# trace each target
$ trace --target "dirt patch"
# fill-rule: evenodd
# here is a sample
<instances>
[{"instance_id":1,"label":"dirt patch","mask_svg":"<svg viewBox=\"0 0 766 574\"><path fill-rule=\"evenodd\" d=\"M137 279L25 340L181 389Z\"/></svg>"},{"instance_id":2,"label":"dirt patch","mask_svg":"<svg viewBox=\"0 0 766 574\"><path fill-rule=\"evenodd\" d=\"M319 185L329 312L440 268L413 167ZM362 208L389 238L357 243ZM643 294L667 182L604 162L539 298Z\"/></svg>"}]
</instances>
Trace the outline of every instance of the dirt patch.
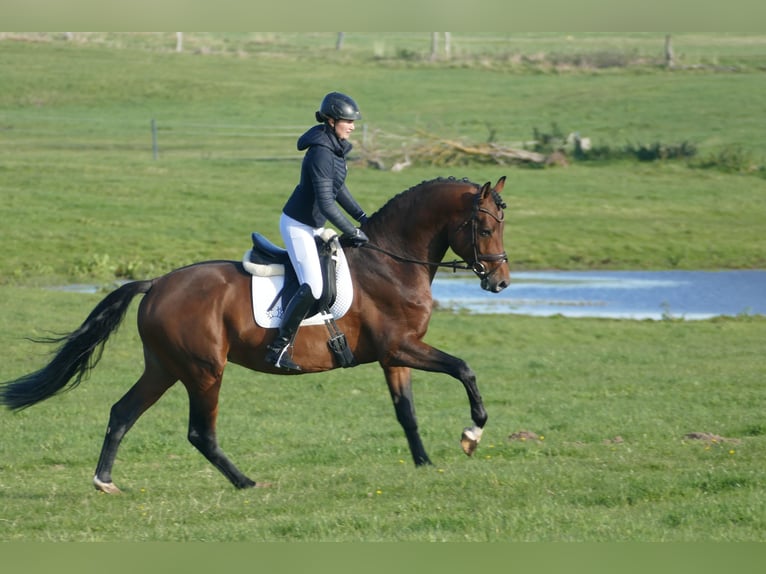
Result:
<instances>
[{"instance_id":1,"label":"dirt patch","mask_svg":"<svg viewBox=\"0 0 766 574\"><path fill-rule=\"evenodd\" d=\"M509 441L519 441L536 440L540 440L539 436L535 433L531 431L522 430L522 431L515 432L509 435L508 438Z\"/></svg>"},{"instance_id":2,"label":"dirt patch","mask_svg":"<svg viewBox=\"0 0 766 574\"><path fill-rule=\"evenodd\" d=\"M685 435L684 434L684 438L694 440L699 440L714 443L733 443L737 444L740 443L740 439L735 439L723 437L712 433L702 432L692 432Z\"/></svg>"},{"instance_id":3,"label":"dirt patch","mask_svg":"<svg viewBox=\"0 0 766 574\"><path fill-rule=\"evenodd\" d=\"M604 439L603 444L607 445L620 444L624 442L624 439L620 436L618 435L613 438L609 439Z\"/></svg>"}]
</instances>

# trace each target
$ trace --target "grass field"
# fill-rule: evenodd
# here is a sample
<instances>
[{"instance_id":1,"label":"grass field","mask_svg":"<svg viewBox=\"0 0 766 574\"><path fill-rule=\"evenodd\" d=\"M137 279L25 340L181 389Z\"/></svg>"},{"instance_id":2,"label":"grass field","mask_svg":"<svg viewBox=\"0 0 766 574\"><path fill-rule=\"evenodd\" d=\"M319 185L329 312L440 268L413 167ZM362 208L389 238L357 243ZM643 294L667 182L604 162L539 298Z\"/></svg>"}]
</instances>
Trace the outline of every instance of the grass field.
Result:
<instances>
[{"instance_id":1,"label":"grass field","mask_svg":"<svg viewBox=\"0 0 766 574\"><path fill-rule=\"evenodd\" d=\"M236 492L186 441L186 396L177 386L140 420L123 444L115 469L115 480L126 492L117 498L98 494L89 485L111 405L139 375L139 342L130 321L111 344L92 379L74 391L16 415L0 414L0 497L3 501L2 537L9 540L105 540L568 541L763 541L765 496L763 459L766 454L762 354L765 323L761 318L683 323L482 317L436 313L428 341L467 359L477 373L490 418L485 437L474 459L463 456L457 438L469 415L462 386L446 377L417 373L415 394L423 436L436 466L415 470L389 400L380 370L375 365L309 377L274 378L229 366L222 397L219 433L223 448L255 479L274 482L273 488ZM2 343L11 359L1 367L4 378L40 364L42 352L14 335L33 323L59 330L76 323L97 297L8 288L2 304ZM511 434L532 431L538 439L511 440ZM715 440L684 438L693 432L717 435Z\"/></svg>"},{"instance_id":2,"label":"grass field","mask_svg":"<svg viewBox=\"0 0 766 574\"><path fill-rule=\"evenodd\" d=\"M682 161L644 162L633 161L572 163L569 167L536 170L477 163L445 167L418 165L398 173L352 166L349 184L370 212L390 197L424 179L452 174L481 182L508 175L509 224L507 240L514 268L714 269L763 267L766 244L761 229L766 210L766 179L762 176L766 138L756 119L766 113L762 98L752 97L766 89L763 73L751 65L734 72L707 68L673 71L645 64L602 70L585 67L555 72L499 66L433 64L399 58L379 60L354 51L322 63L314 52L287 53L275 58L271 43L256 44L249 55L183 53L88 43L0 41L0 65L5 71L0 103L3 241L8 247L0 265L0 282L44 283L156 274L200 258L239 257L253 228L276 236L276 214L295 183L299 155L294 149L295 138L310 124L317 101L326 90L343 88L362 102L369 147L388 146L419 131L478 142L492 136L498 142L522 142L555 124L562 132L579 131L599 146L689 142L698 147L698 160L724 155L717 168L703 169ZM586 38L569 50L615 50L615 38ZM743 62L750 62L760 37L743 37ZM734 37L709 37L706 50L730 48ZM529 53L543 52L552 40L545 36L537 47L529 37L522 44ZM152 160L151 119L158 124L159 160ZM268 157L293 158L281 161L264 161ZM362 144L362 127L354 141Z\"/></svg>"},{"instance_id":3,"label":"grass field","mask_svg":"<svg viewBox=\"0 0 766 574\"><path fill-rule=\"evenodd\" d=\"M762 268L766 263L766 181L763 174L764 36L683 34L674 38L680 66L671 72L661 65L663 35L544 35L455 37L453 60L428 61L429 38L410 35L348 36L343 51L334 52L334 35L189 36L184 54L173 53L173 35L113 35L0 37L0 214L2 218L0 270L0 381L9 380L42 366L47 350L24 339L75 329L101 296L49 290L51 286L88 282L109 289L114 281L160 274L201 259L241 257L253 229L277 239L277 215L298 174L294 139L309 125L322 93L337 88L355 95L366 117L354 143L387 146L418 131L471 141L523 142L554 125L589 136L598 145L694 143L699 153L692 161L595 161L538 169L470 162L447 167L418 164L395 174L352 163L348 186L370 212L420 180L452 175L482 182L508 175L506 245L513 269L689 269ZM463 315L436 311L427 341L467 360L476 372L491 420L475 458L464 457L457 440L470 415L463 388L446 377L416 373L414 390L423 437L435 468L414 469L379 369L373 365L308 377L278 379L228 366L218 427L222 446L246 473L275 485L269 489L237 492L186 442L186 397L179 385L143 417L126 439L115 467L115 482L126 492L117 498L97 494L90 485L110 407L140 374L141 351L132 312L89 381L76 390L17 414L0 412L0 539L34 541L461 541L764 541L766 496L763 345L766 321L752 317L696 322L646 322ZM153 160L150 120L158 125L159 157ZM526 430L527 440L508 438Z\"/></svg>"}]
</instances>

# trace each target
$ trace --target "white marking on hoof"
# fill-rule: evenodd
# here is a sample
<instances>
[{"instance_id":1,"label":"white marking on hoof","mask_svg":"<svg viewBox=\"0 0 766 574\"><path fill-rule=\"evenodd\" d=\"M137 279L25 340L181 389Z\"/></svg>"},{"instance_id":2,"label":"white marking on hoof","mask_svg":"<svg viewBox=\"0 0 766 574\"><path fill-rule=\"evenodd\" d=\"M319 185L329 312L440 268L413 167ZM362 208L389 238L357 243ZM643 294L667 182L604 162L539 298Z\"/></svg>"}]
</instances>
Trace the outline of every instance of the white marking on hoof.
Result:
<instances>
[{"instance_id":1,"label":"white marking on hoof","mask_svg":"<svg viewBox=\"0 0 766 574\"><path fill-rule=\"evenodd\" d=\"M461 441L461 447L466 455L471 456L477 448L479 442L480 442L483 431L480 427L475 426L465 428L462 434Z\"/></svg>"},{"instance_id":2,"label":"white marking on hoof","mask_svg":"<svg viewBox=\"0 0 766 574\"><path fill-rule=\"evenodd\" d=\"M95 475L93 479L93 484L96 489L102 492L109 494L120 494L121 490L112 482L106 483L98 479Z\"/></svg>"}]
</instances>

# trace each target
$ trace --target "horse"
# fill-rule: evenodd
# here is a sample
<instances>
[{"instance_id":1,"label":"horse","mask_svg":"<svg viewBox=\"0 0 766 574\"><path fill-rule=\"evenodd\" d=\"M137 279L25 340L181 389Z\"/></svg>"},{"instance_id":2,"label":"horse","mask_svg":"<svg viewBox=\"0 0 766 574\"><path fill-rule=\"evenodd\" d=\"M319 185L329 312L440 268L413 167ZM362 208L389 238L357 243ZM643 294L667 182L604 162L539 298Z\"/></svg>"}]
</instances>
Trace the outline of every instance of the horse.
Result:
<instances>
[{"instance_id":1,"label":"horse","mask_svg":"<svg viewBox=\"0 0 766 574\"><path fill-rule=\"evenodd\" d=\"M219 447L216 435L219 395L225 366L229 361L255 371L273 374L296 374L279 370L265 360L266 347L275 337L278 329L261 327L252 319L251 278L241 262L220 260L195 263L152 279L130 281L104 296L77 330L52 340L59 345L49 364L39 370L0 385L0 402L16 412L78 385L98 363L108 338L117 329L134 297L143 293L137 313L137 327L143 346L144 370L133 386L112 406L93 481L94 488L109 494L120 493L111 476L120 442L142 414L179 380L185 386L189 399L188 441L237 488L269 486L246 477ZM503 239L505 175L493 186L450 177L424 181L393 197L362 225L370 241L360 248L343 245L354 288L353 299L347 312L337 322L358 365L377 361L383 371L397 419L403 429L415 466L432 465L419 434L411 384L411 369L447 374L461 382L467 394L473 426L464 428L460 443L468 457L475 451L488 418L473 371L466 362L423 342L434 306L430 287L438 268L470 269L478 276L482 290L498 293L510 284L510 272ZM327 343L327 330L321 325L301 326L293 344L293 359L303 368L298 374L311 374L339 367ZM442 262L450 248L462 261Z\"/></svg>"}]
</instances>

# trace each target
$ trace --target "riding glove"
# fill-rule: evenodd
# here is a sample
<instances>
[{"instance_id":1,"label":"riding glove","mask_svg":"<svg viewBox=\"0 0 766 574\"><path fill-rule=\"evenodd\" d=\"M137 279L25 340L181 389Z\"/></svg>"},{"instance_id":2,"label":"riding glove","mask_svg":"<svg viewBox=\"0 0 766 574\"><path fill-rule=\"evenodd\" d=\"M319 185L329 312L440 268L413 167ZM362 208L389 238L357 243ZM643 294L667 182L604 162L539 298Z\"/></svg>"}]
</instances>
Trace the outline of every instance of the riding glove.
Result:
<instances>
[{"instance_id":1,"label":"riding glove","mask_svg":"<svg viewBox=\"0 0 766 574\"><path fill-rule=\"evenodd\" d=\"M364 232L360 228L356 228L354 234L344 234L341 238L341 242L349 245L353 247L360 247L369 241L369 239Z\"/></svg>"}]
</instances>

